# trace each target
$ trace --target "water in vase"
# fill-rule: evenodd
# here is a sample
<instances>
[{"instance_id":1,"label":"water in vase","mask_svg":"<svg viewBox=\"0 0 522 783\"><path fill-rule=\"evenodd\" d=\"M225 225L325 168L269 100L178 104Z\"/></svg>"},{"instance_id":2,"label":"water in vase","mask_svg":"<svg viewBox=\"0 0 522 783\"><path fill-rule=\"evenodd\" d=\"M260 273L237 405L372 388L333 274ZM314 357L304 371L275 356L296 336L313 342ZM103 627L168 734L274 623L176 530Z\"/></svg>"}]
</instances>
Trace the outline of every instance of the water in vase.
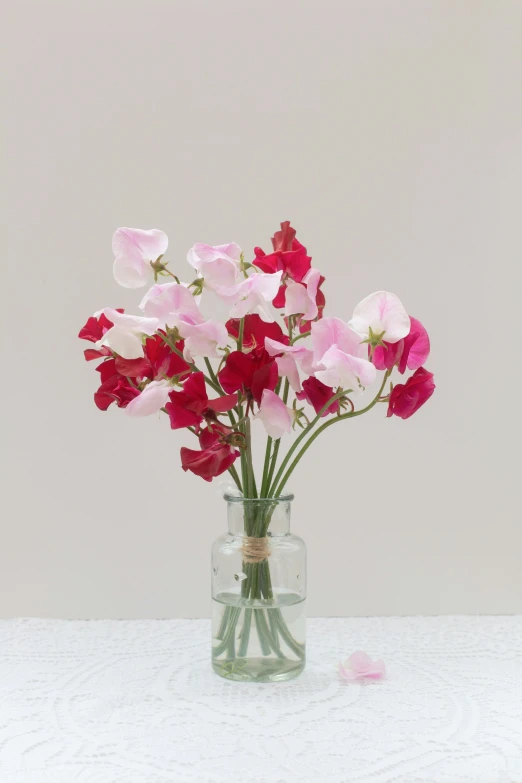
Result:
<instances>
[{"instance_id":1,"label":"water in vase","mask_svg":"<svg viewBox=\"0 0 522 783\"><path fill-rule=\"evenodd\" d=\"M217 673L231 680L248 681L278 681L290 679L300 674L305 664L305 601L301 595L290 591L274 590L273 599L254 599L242 597L239 592L221 592L212 600L212 664Z\"/></svg>"}]
</instances>

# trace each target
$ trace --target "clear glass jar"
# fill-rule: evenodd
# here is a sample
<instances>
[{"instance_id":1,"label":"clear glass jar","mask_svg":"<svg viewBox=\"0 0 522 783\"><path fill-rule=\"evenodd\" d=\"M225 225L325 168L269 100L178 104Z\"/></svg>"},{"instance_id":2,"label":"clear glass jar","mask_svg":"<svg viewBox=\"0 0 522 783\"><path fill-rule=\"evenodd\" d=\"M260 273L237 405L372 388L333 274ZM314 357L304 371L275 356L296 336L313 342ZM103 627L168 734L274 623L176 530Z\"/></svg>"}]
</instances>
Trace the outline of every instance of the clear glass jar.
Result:
<instances>
[{"instance_id":1,"label":"clear glass jar","mask_svg":"<svg viewBox=\"0 0 522 783\"><path fill-rule=\"evenodd\" d=\"M288 680L299 675L305 667L306 547L302 539L290 533L290 510L293 494L272 499L249 499L239 496L225 495L228 511L228 532L215 541L212 550L212 662L214 670L221 676L231 680L264 682Z\"/></svg>"}]
</instances>

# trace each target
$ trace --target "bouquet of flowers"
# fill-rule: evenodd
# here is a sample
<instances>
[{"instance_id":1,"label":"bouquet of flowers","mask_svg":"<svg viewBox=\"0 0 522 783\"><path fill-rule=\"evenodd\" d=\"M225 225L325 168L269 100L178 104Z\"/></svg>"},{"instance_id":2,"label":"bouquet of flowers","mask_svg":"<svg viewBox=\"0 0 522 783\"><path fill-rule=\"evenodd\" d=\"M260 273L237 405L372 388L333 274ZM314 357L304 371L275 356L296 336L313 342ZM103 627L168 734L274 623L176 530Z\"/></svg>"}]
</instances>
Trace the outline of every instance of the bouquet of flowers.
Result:
<instances>
[{"instance_id":1,"label":"bouquet of flowers","mask_svg":"<svg viewBox=\"0 0 522 783\"><path fill-rule=\"evenodd\" d=\"M410 316L396 294L383 291L374 292L357 304L349 320L325 316L324 278L287 220L272 238L272 250L267 253L257 246L247 260L236 242L214 246L197 243L189 251L190 282L181 282L186 273L166 262L168 239L163 231L120 228L113 235L114 275L117 282L128 289L149 286L139 305L140 316L107 307L90 317L78 336L94 344L84 351L87 361L101 359L96 367L100 382L93 401L104 412L114 403L130 416L148 416L162 412L173 430L187 429L194 443L180 448L181 467L208 481L228 471L241 497L258 501L245 511L245 534L251 542L266 540L275 505L302 456L325 429L385 404L388 416L411 417L434 393L433 375L423 367L431 348L427 332L419 320ZM240 595L247 601L272 601L274 597L268 564L268 551L264 545L243 554ZM255 617L262 654L283 657L282 639L299 658L300 646L291 636L278 607L267 622L264 603ZM241 610L228 606L216 632L216 651L229 655L225 666L237 665L234 640ZM258 418L267 433L263 469L256 471L252 454L252 421ZM226 304L229 314L225 322L204 317L201 306L212 295ZM243 656L250 633L251 609L246 607L241 631ZM280 454L282 440L297 427L300 431L284 454ZM360 392L375 383L376 391L370 401L360 402ZM405 382L393 384L390 377L395 369L401 375L413 370Z\"/></svg>"},{"instance_id":2,"label":"bouquet of flowers","mask_svg":"<svg viewBox=\"0 0 522 783\"><path fill-rule=\"evenodd\" d=\"M324 279L288 221L273 235L271 253L256 247L250 262L236 243L213 246L196 243L188 252L187 261L195 272L193 282L183 283L164 258L169 241L164 231L118 228L113 239L115 281L130 289L152 284L139 305L142 315L132 315L120 309L106 308L91 316L78 334L95 345L85 350L85 360L102 359L96 368L101 383L94 395L95 405L104 412L113 402L130 416L147 416L163 411L173 429L188 429L196 440L196 448L181 447L181 466L208 481L228 470L244 497L278 497L305 451L326 427L367 412L379 403L387 403L387 415L409 418L429 399L435 388L432 374L422 366L430 353L429 337L423 325L408 313L396 295L382 291L371 294L356 306L349 321L325 316ZM267 433L267 444L262 472L256 476L252 458L251 419L260 419ZM230 306L227 323L205 318L200 308L201 298L211 293ZM362 408L357 408L357 394L375 381L379 372L384 373L374 398ZM296 426L302 430L279 464L280 442ZM395 367L402 376L408 370L415 370L405 383L392 384L390 377Z\"/></svg>"}]
</instances>

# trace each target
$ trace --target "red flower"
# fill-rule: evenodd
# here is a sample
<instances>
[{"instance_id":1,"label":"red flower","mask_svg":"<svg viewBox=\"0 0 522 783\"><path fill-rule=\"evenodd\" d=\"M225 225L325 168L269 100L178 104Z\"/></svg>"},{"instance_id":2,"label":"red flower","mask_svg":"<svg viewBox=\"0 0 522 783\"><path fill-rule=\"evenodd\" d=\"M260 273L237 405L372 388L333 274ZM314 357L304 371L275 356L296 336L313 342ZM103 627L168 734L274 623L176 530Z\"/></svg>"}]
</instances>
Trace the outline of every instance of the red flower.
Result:
<instances>
[{"instance_id":1,"label":"red flower","mask_svg":"<svg viewBox=\"0 0 522 783\"><path fill-rule=\"evenodd\" d=\"M121 408L125 408L132 399L139 395L140 391L130 384L126 377L122 376L116 369L116 360L112 358L101 363L96 369L100 374L101 384L94 396L95 405L104 412L114 401Z\"/></svg>"},{"instance_id":2,"label":"red flower","mask_svg":"<svg viewBox=\"0 0 522 783\"><path fill-rule=\"evenodd\" d=\"M410 317L411 325L409 334L404 338L393 344L384 341L386 347L376 346L373 355L373 363L378 370L391 370L397 363L400 374L404 374L406 368L414 370L420 367L428 358L430 350L430 341L427 331L417 319Z\"/></svg>"},{"instance_id":3,"label":"red flower","mask_svg":"<svg viewBox=\"0 0 522 783\"><path fill-rule=\"evenodd\" d=\"M303 391L295 393L298 400L305 400L311 404L317 414L334 395L334 389L327 386L315 377L311 377L302 382ZM337 399L322 415L323 417L332 413L336 413L339 409L339 402Z\"/></svg>"},{"instance_id":4,"label":"red flower","mask_svg":"<svg viewBox=\"0 0 522 783\"><path fill-rule=\"evenodd\" d=\"M212 429L208 428L203 429L199 437L202 450L195 450L184 447L180 449L181 463L184 471L188 470L210 482L215 477L226 471L241 453L230 443L230 437L233 433L231 429L218 425L213 425Z\"/></svg>"},{"instance_id":5,"label":"red flower","mask_svg":"<svg viewBox=\"0 0 522 783\"><path fill-rule=\"evenodd\" d=\"M78 334L78 338L97 343L103 336L114 324L102 313L99 317L91 316L87 321ZM110 349L105 346L99 349L86 349L84 352L85 359L88 361L105 356L111 355ZM118 312L123 312L123 309L118 309Z\"/></svg>"},{"instance_id":6,"label":"red flower","mask_svg":"<svg viewBox=\"0 0 522 783\"><path fill-rule=\"evenodd\" d=\"M154 379L159 379L182 375L190 371L190 367L184 359L171 350L159 334L148 337L145 343L144 350L144 354L150 365L150 369L146 376ZM184 341L180 340L175 345L178 350L183 354L184 346Z\"/></svg>"},{"instance_id":7,"label":"red flower","mask_svg":"<svg viewBox=\"0 0 522 783\"><path fill-rule=\"evenodd\" d=\"M432 395L435 389L435 385L433 381L433 374L420 366L413 375L408 378L405 384L399 384L393 388L389 398L389 403L387 415L389 417L395 415L403 419L407 419L415 413Z\"/></svg>"},{"instance_id":8,"label":"red flower","mask_svg":"<svg viewBox=\"0 0 522 783\"><path fill-rule=\"evenodd\" d=\"M290 225L290 221L286 221L281 224L281 230L275 233L272 239L273 252L267 255L259 246L254 249L255 257L253 264L266 273L272 273L283 270L283 280L288 277L300 283L310 268L312 259L307 254L307 250L295 237L296 231Z\"/></svg>"},{"instance_id":9,"label":"red flower","mask_svg":"<svg viewBox=\"0 0 522 783\"><path fill-rule=\"evenodd\" d=\"M148 378L152 380L158 380L183 375L191 371L189 365L164 342L160 335L153 335L146 340L144 347L144 357L130 360L115 355L116 369L121 375L133 378ZM176 346L182 354L184 346L184 340L176 342Z\"/></svg>"},{"instance_id":10,"label":"red flower","mask_svg":"<svg viewBox=\"0 0 522 783\"><path fill-rule=\"evenodd\" d=\"M172 391L169 395L170 401L165 407L170 419L171 428L176 429L191 426L199 427L204 418L215 420L216 414L229 411L237 404L238 398L237 394L223 396L213 400L208 400L203 372L191 374L185 382L182 391Z\"/></svg>"},{"instance_id":11,"label":"red flower","mask_svg":"<svg viewBox=\"0 0 522 783\"><path fill-rule=\"evenodd\" d=\"M253 351L259 355L263 353L265 345L265 336L288 345L289 338L285 335L277 322L268 323L262 320L258 314L250 314L245 316L244 320L243 343L243 351ZM239 336L239 329L240 319L231 319L226 323L227 331L232 337L237 340Z\"/></svg>"},{"instance_id":12,"label":"red flower","mask_svg":"<svg viewBox=\"0 0 522 783\"><path fill-rule=\"evenodd\" d=\"M274 358L264 349L245 354L239 351L235 351L229 354L226 360L225 365L219 374L219 380L224 390L228 393L236 392L241 389L246 394L250 394L256 402L260 404L263 391L267 389L274 391L278 381L278 369Z\"/></svg>"}]
</instances>

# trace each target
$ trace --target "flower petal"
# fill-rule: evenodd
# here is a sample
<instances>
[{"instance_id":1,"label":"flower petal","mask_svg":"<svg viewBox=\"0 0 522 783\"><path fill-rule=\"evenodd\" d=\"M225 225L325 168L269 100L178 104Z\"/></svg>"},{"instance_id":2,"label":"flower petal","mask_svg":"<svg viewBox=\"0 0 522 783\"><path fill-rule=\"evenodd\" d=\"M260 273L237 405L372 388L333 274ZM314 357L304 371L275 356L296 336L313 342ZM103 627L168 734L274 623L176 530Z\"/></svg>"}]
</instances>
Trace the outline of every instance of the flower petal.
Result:
<instances>
[{"instance_id":1,"label":"flower petal","mask_svg":"<svg viewBox=\"0 0 522 783\"><path fill-rule=\"evenodd\" d=\"M376 369L368 360L359 358L343 352L334 345L324 355L321 360L321 364L325 369L315 371L315 377L327 386L348 389L355 391L359 390L359 385L366 386L372 383L376 376Z\"/></svg>"},{"instance_id":2,"label":"flower petal","mask_svg":"<svg viewBox=\"0 0 522 783\"><path fill-rule=\"evenodd\" d=\"M344 679L350 681L361 679L379 679L385 676L386 671L384 662L382 660L374 661L364 652L360 651L356 651L343 663L339 663L339 672Z\"/></svg>"},{"instance_id":3,"label":"flower petal","mask_svg":"<svg viewBox=\"0 0 522 783\"><path fill-rule=\"evenodd\" d=\"M185 361L192 362L194 356L211 357L218 358L222 355L217 350L226 348L228 341L228 333L224 324L215 320L209 320L199 324L178 323L178 328L181 336L185 339L184 355Z\"/></svg>"},{"instance_id":4,"label":"flower petal","mask_svg":"<svg viewBox=\"0 0 522 783\"><path fill-rule=\"evenodd\" d=\"M174 282L153 285L143 298L139 306L147 317L156 317L163 325L174 326L177 320L181 318L186 322L197 323L202 323L204 319L201 313L193 295L185 285Z\"/></svg>"},{"instance_id":5,"label":"flower petal","mask_svg":"<svg viewBox=\"0 0 522 783\"><path fill-rule=\"evenodd\" d=\"M282 435L291 431L292 418L289 410L283 401L272 390L266 389L263 392L259 411L255 417L261 419L268 435L274 439L279 439Z\"/></svg>"},{"instance_id":6,"label":"flower petal","mask_svg":"<svg viewBox=\"0 0 522 783\"><path fill-rule=\"evenodd\" d=\"M131 416L142 417L156 413L164 407L169 398L169 393L172 389L172 385L165 379L160 381L153 381L144 388L142 392L129 403L126 408L126 413Z\"/></svg>"},{"instance_id":7,"label":"flower petal","mask_svg":"<svg viewBox=\"0 0 522 783\"><path fill-rule=\"evenodd\" d=\"M164 232L157 229L145 230L123 227L118 229L113 235L112 246L115 258L113 270L116 281L124 287L135 288L145 285L153 276L151 264L166 252L168 245L168 237Z\"/></svg>"},{"instance_id":8,"label":"flower petal","mask_svg":"<svg viewBox=\"0 0 522 783\"><path fill-rule=\"evenodd\" d=\"M133 332L119 326L115 326L108 330L102 339L96 345L99 347L108 346L115 352L125 359L137 359L143 357L143 349L141 337Z\"/></svg>"},{"instance_id":9,"label":"flower petal","mask_svg":"<svg viewBox=\"0 0 522 783\"><path fill-rule=\"evenodd\" d=\"M370 295L361 301L354 310L350 325L363 339L368 338L370 327L373 334L384 335L383 339L387 342L394 343L408 334L410 330L410 319L402 303L395 294L384 291L379 291Z\"/></svg>"},{"instance_id":10,"label":"flower petal","mask_svg":"<svg viewBox=\"0 0 522 783\"><path fill-rule=\"evenodd\" d=\"M277 367L280 376L287 378L292 389L297 392L301 392L302 390L299 373L295 357L291 354L286 354L277 358L276 359Z\"/></svg>"},{"instance_id":11,"label":"flower petal","mask_svg":"<svg viewBox=\"0 0 522 783\"><path fill-rule=\"evenodd\" d=\"M195 268L200 276L204 278L205 286L212 289L216 286L232 287L238 282L240 271L239 261L241 256L241 248L235 243L212 246L197 242L189 251L187 257L188 262Z\"/></svg>"}]
</instances>

